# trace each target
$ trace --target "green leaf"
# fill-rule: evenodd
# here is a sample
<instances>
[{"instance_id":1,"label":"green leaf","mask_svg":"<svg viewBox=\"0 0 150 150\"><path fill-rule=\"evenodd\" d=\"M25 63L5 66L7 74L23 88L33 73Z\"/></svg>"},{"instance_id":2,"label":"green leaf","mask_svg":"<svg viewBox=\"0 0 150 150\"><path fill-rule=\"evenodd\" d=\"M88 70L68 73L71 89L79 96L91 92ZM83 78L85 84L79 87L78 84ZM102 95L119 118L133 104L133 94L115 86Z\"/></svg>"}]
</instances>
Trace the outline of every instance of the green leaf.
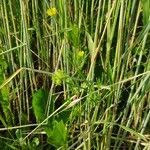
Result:
<instances>
[{"instance_id":1,"label":"green leaf","mask_svg":"<svg viewBox=\"0 0 150 150\"><path fill-rule=\"evenodd\" d=\"M0 70L4 71L5 70L6 70L8 66L6 61L5 60L5 59L0 58Z\"/></svg>"},{"instance_id":2,"label":"green leaf","mask_svg":"<svg viewBox=\"0 0 150 150\"><path fill-rule=\"evenodd\" d=\"M20 129L17 129L15 133L17 138L18 139L22 138L22 133Z\"/></svg>"},{"instance_id":3,"label":"green leaf","mask_svg":"<svg viewBox=\"0 0 150 150\"><path fill-rule=\"evenodd\" d=\"M40 142L39 139L40 138L34 137L31 143L32 147L35 148L38 146L39 146Z\"/></svg>"},{"instance_id":4,"label":"green leaf","mask_svg":"<svg viewBox=\"0 0 150 150\"><path fill-rule=\"evenodd\" d=\"M57 115L56 119L58 120L56 121L61 121L61 120L65 123L67 123L69 119L70 113L71 115L71 110L65 110L67 111L63 111Z\"/></svg>"},{"instance_id":5,"label":"green leaf","mask_svg":"<svg viewBox=\"0 0 150 150\"><path fill-rule=\"evenodd\" d=\"M19 149L11 144L7 143L4 143L8 146L7 149L8 147L12 149L10 150L17 150Z\"/></svg>"},{"instance_id":6,"label":"green leaf","mask_svg":"<svg viewBox=\"0 0 150 150\"><path fill-rule=\"evenodd\" d=\"M66 144L67 138L67 129L65 125L62 120L60 122L56 121L53 122L53 127L52 129L48 129L47 127L46 132L48 136L48 141L49 143L57 148L61 146L64 146Z\"/></svg>"},{"instance_id":7,"label":"green leaf","mask_svg":"<svg viewBox=\"0 0 150 150\"><path fill-rule=\"evenodd\" d=\"M72 30L68 32L68 39L71 43L73 46L73 47L78 48L79 46L79 29L78 25L74 24L73 23L70 27L71 29Z\"/></svg>"},{"instance_id":8,"label":"green leaf","mask_svg":"<svg viewBox=\"0 0 150 150\"><path fill-rule=\"evenodd\" d=\"M119 126L130 133L134 135L138 138L140 138L144 140L145 142L146 140L146 139L143 134L140 133L135 131L135 130L132 129L128 127L121 125L117 125Z\"/></svg>"},{"instance_id":9,"label":"green leaf","mask_svg":"<svg viewBox=\"0 0 150 150\"><path fill-rule=\"evenodd\" d=\"M42 89L40 89L33 94L32 105L33 109L37 122L40 122L44 120L45 118L45 113L46 105L48 97L48 93Z\"/></svg>"},{"instance_id":10,"label":"green leaf","mask_svg":"<svg viewBox=\"0 0 150 150\"><path fill-rule=\"evenodd\" d=\"M148 23L150 15L150 1L148 0L142 0L143 14L143 22L145 26L147 23Z\"/></svg>"},{"instance_id":11,"label":"green leaf","mask_svg":"<svg viewBox=\"0 0 150 150\"><path fill-rule=\"evenodd\" d=\"M6 119L6 123L7 122L9 126L13 124L13 115L11 109L9 95L9 89L10 91L9 86L4 86L0 91L0 102Z\"/></svg>"},{"instance_id":12,"label":"green leaf","mask_svg":"<svg viewBox=\"0 0 150 150\"><path fill-rule=\"evenodd\" d=\"M88 48L90 52L91 57L93 57L95 55L94 50L95 45L94 44L93 40L91 36L87 31L86 34L88 44Z\"/></svg>"}]
</instances>

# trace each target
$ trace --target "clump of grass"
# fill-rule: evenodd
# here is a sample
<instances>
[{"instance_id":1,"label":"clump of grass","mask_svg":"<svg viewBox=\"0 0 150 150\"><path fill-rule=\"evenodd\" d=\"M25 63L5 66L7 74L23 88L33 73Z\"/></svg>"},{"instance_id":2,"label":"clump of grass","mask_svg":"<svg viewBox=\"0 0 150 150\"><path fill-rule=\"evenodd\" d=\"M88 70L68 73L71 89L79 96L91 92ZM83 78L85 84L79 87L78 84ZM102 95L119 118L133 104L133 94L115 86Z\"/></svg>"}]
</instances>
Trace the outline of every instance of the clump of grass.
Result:
<instances>
[{"instance_id":1,"label":"clump of grass","mask_svg":"<svg viewBox=\"0 0 150 150\"><path fill-rule=\"evenodd\" d=\"M64 0L52 1L19 1L3 0L0 3L0 55L2 59L0 59L0 105L1 109L0 114L0 136L3 149L105 149L149 149L149 125L150 115L149 106L150 92L149 88L150 68L149 38L150 22L150 2L146 0L136 1L137 0L129 1L112 0L104 1L99 0L68 1Z\"/></svg>"}]
</instances>

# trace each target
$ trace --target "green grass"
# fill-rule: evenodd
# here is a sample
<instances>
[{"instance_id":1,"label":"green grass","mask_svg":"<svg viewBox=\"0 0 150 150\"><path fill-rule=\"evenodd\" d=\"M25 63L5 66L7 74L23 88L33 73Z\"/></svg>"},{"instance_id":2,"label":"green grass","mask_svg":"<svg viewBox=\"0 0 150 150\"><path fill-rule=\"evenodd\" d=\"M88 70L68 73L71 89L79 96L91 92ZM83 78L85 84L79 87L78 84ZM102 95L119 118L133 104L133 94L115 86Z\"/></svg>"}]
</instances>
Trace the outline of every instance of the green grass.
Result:
<instances>
[{"instance_id":1,"label":"green grass","mask_svg":"<svg viewBox=\"0 0 150 150\"><path fill-rule=\"evenodd\" d=\"M59 0L55 1L43 0L31 0L27 1L19 0L1 0L0 3L0 148L6 149L40 149L57 149L70 150L74 149L95 150L106 150L110 149L115 150L125 149L146 150L150 149L149 139L150 139L150 82L150 38L149 34L150 28L150 2L146 0L137 1L105 0ZM47 12L52 8L53 12Z\"/></svg>"}]
</instances>

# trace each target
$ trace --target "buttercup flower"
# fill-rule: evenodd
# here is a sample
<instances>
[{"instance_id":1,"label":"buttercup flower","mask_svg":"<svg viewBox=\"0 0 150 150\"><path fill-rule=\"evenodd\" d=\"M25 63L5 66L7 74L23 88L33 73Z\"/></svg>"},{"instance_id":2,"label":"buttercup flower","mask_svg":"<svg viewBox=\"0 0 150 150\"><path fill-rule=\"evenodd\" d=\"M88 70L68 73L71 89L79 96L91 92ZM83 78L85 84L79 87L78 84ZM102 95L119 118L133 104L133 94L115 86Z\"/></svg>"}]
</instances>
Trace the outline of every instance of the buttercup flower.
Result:
<instances>
[{"instance_id":1,"label":"buttercup flower","mask_svg":"<svg viewBox=\"0 0 150 150\"><path fill-rule=\"evenodd\" d=\"M47 15L50 16L55 16L57 13L57 11L55 7L51 7L53 8L49 8L47 11Z\"/></svg>"},{"instance_id":2,"label":"buttercup flower","mask_svg":"<svg viewBox=\"0 0 150 150\"><path fill-rule=\"evenodd\" d=\"M84 51L81 51L81 49L78 53L78 57L80 58L84 56Z\"/></svg>"}]
</instances>

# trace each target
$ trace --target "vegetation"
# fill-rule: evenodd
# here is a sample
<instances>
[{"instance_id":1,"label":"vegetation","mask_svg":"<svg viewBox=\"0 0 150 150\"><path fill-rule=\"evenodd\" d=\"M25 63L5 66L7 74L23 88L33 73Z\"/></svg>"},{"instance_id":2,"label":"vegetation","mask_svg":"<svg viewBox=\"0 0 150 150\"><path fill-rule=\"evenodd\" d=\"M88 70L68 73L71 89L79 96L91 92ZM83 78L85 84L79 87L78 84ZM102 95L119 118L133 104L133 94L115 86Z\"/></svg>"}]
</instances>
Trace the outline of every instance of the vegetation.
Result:
<instances>
[{"instance_id":1,"label":"vegetation","mask_svg":"<svg viewBox=\"0 0 150 150\"><path fill-rule=\"evenodd\" d=\"M150 50L150 36L149 32L150 28L150 2L146 0L46 0L1 0L0 3L0 149L27 150L41 149L78 150L106 150L110 149L115 150L125 149L146 150L150 149Z\"/></svg>"}]
</instances>

